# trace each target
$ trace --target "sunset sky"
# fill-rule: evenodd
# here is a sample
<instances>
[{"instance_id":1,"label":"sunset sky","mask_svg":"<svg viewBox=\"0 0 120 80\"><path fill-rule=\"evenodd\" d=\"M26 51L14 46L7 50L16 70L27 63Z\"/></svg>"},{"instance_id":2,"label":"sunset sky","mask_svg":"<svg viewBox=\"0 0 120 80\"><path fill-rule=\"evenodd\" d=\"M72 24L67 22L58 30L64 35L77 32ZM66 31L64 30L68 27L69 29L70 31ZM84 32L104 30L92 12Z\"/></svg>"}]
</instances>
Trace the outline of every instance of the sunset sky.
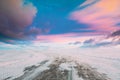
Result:
<instances>
[{"instance_id":1,"label":"sunset sky","mask_svg":"<svg viewBox=\"0 0 120 80\"><path fill-rule=\"evenodd\" d=\"M1 0L0 3L0 39L1 43L16 44L28 43L41 42L65 42L80 41L80 42L90 38L91 37L110 35L113 31L118 31L117 37L119 34L120 36L120 30L119 32L120 26L120 8L119 10L120 4L120 0Z\"/></svg>"},{"instance_id":2,"label":"sunset sky","mask_svg":"<svg viewBox=\"0 0 120 80\"><path fill-rule=\"evenodd\" d=\"M52 63L53 59L58 60L55 58L64 58L70 62L72 59L76 63L85 64L89 64L90 68L98 71L103 76L108 76L109 80L120 80L120 0L0 0L0 80L5 80L7 79L12 80L16 79L20 77L25 80L33 80L30 78L38 77L39 73L46 71L50 67L46 64L46 60L50 64ZM77 75L77 70L71 72L73 72ZM84 79L81 75L79 80ZM77 66L72 65L77 68ZM65 62L67 65L66 61ZM99 79L99 74L98 77ZM91 80L91 76L90 77Z\"/></svg>"}]
</instances>

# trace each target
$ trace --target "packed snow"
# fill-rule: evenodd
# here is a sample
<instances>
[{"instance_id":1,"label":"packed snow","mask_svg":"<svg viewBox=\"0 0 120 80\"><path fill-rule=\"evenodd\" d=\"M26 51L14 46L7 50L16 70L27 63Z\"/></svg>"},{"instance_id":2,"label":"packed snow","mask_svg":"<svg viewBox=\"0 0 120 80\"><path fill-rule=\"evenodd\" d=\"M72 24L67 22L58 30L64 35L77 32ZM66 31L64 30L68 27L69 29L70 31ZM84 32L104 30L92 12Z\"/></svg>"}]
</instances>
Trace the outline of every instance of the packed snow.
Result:
<instances>
[{"instance_id":1,"label":"packed snow","mask_svg":"<svg viewBox=\"0 0 120 80\"><path fill-rule=\"evenodd\" d=\"M120 46L108 47L93 48L81 49L80 47L72 45L73 46L66 44L49 44L45 43L47 44L38 44L41 46L36 45L22 46L13 46L11 47L13 48L9 49L0 50L0 80L4 79L8 77L12 77L8 80L11 80L24 74L23 69L24 71L25 67L33 65L37 65L42 61L49 59L53 59L55 57L67 57L65 58L76 60L81 63L86 63L95 68L100 72L103 73L107 74L112 80L120 80ZM68 68L65 64L62 64L61 67ZM81 80L83 79L79 79L77 80ZM45 69L47 69L46 67Z\"/></svg>"}]
</instances>

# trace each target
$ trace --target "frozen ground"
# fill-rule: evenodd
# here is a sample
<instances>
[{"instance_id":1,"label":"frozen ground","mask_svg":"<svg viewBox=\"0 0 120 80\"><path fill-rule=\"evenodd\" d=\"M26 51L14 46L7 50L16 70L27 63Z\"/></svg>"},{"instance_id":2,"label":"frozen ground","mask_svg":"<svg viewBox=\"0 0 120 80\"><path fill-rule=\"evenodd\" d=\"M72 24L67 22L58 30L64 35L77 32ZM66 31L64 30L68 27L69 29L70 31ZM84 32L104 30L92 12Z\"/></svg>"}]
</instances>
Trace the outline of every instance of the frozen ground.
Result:
<instances>
[{"instance_id":1,"label":"frozen ground","mask_svg":"<svg viewBox=\"0 0 120 80\"><path fill-rule=\"evenodd\" d=\"M82 49L78 46L73 46L65 44L40 44L40 46L33 45L27 46L8 46L13 48L5 50L7 49L0 50L0 80L4 79L8 77L13 77L7 80L12 80L14 78L18 77L23 74L23 71L25 67L33 65L38 65L41 61L49 59L53 59L55 57L65 57L69 59L74 59L81 63L86 63L97 69L99 72L107 74L112 80L120 80L120 46L110 47L92 48Z\"/></svg>"},{"instance_id":2,"label":"frozen ground","mask_svg":"<svg viewBox=\"0 0 120 80\"><path fill-rule=\"evenodd\" d=\"M16 80L82 80L80 79L85 80L112 80L105 75L106 74L100 73L95 69L86 64L82 63L78 63L77 61L70 59L62 58L58 57L60 58L56 58L51 61L52 60L43 61L42 64L40 64L37 66L34 65L34 66L27 67L25 70L25 73L21 76L17 78L13 79Z\"/></svg>"}]
</instances>

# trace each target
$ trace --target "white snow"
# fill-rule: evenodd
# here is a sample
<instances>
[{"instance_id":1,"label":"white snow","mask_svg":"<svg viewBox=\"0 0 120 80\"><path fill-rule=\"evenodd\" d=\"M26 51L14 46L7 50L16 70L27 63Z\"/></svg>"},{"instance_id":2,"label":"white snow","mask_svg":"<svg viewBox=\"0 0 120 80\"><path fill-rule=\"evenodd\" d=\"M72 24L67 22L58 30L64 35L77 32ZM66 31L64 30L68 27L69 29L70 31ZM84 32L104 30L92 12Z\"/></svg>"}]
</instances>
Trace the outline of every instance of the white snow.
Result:
<instances>
[{"instance_id":1,"label":"white snow","mask_svg":"<svg viewBox=\"0 0 120 80\"><path fill-rule=\"evenodd\" d=\"M59 69L62 70L70 70L70 64L66 63L62 63L61 65L60 63Z\"/></svg>"},{"instance_id":2,"label":"white snow","mask_svg":"<svg viewBox=\"0 0 120 80\"><path fill-rule=\"evenodd\" d=\"M31 80L43 71L49 69L49 67L48 67L53 60L52 60L48 62L42 66L41 66L38 68L33 72L28 75L30 76L25 77L24 80Z\"/></svg>"},{"instance_id":3,"label":"white snow","mask_svg":"<svg viewBox=\"0 0 120 80\"><path fill-rule=\"evenodd\" d=\"M78 76L76 69L73 68L73 75L72 73L73 77L73 80L85 80L83 78Z\"/></svg>"},{"instance_id":4,"label":"white snow","mask_svg":"<svg viewBox=\"0 0 120 80\"><path fill-rule=\"evenodd\" d=\"M47 59L51 59L55 57L64 57L72 60L76 60L81 63L86 63L90 65L95 68L97 68L98 71L106 74L113 80L120 80L120 46L108 47L94 48L82 49L77 46L72 46L65 44L52 44L54 43L49 44L45 43L47 44L41 44L41 46L36 45L24 46L17 48L16 46L12 46L12 48L7 50L0 50L0 80L4 79L5 78L10 76L14 78L19 76L23 74L23 71L25 67L33 65L37 65L42 61ZM68 69L68 64L63 64L62 63L61 68ZM37 71L41 71L38 69L33 75L37 74ZM47 65L43 67L45 67L45 69L47 69ZM78 79L81 80L83 79Z\"/></svg>"},{"instance_id":5,"label":"white snow","mask_svg":"<svg viewBox=\"0 0 120 80\"><path fill-rule=\"evenodd\" d=\"M48 57L40 52L40 49L38 53L36 50L33 50L25 48L24 49L16 50L17 49L9 50L1 50L0 53L0 80L1 80L10 76L13 78L17 77L23 74L23 71L25 67L33 65L36 65L42 61L48 59Z\"/></svg>"},{"instance_id":6,"label":"white snow","mask_svg":"<svg viewBox=\"0 0 120 80\"><path fill-rule=\"evenodd\" d=\"M75 80L85 80L83 78L78 76L77 71L75 68L72 67L78 66L73 62L71 62L67 63L69 62L60 64L59 69L62 70L66 70L71 71L72 69L72 79Z\"/></svg>"}]
</instances>

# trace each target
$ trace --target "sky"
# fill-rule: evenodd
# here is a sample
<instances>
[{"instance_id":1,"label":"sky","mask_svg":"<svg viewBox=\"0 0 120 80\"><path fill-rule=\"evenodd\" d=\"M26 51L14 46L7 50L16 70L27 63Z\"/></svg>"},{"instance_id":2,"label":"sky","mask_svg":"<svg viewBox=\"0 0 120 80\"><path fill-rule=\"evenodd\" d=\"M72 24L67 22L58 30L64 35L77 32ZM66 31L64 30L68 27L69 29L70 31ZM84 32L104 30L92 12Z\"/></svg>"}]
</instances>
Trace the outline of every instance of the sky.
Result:
<instances>
[{"instance_id":1,"label":"sky","mask_svg":"<svg viewBox=\"0 0 120 80\"><path fill-rule=\"evenodd\" d=\"M37 42L72 42L74 43L78 41L79 42L85 44L86 44L87 41L87 46L91 46L91 42L92 43L92 47L98 45L96 46L107 45L120 44L119 40L120 38L120 9L119 11L120 4L120 0L8 0L1 0L0 3L0 43L15 44L29 44ZM95 37L101 36L105 36L107 37L103 37L96 40L95 38L89 38L94 36ZM103 42L104 40L108 40L108 42ZM112 39L110 40L107 39Z\"/></svg>"},{"instance_id":2,"label":"sky","mask_svg":"<svg viewBox=\"0 0 120 80\"><path fill-rule=\"evenodd\" d=\"M9 73L9 72L16 75L19 70L23 71L20 67L24 68L28 64L34 64L44 58L44 54L50 57L54 55L58 57L59 55L62 56L70 56L76 59L75 57L79 57L78 59L84 61L88 63L96 64L98 69L100 68L104 68L103 71L109 70L106 73L110 73L113 78L119 78L119 72L120 74L119 68L120 64L118 64L120 60L120 53L119 55L120 49L120 0L0 0L0 59L1 63L0 64L2 72L0 75L3 75L3 77L7 75L8 77ZM22 63L19 65L17 64Z\"/></svg>"}]
</instances>

